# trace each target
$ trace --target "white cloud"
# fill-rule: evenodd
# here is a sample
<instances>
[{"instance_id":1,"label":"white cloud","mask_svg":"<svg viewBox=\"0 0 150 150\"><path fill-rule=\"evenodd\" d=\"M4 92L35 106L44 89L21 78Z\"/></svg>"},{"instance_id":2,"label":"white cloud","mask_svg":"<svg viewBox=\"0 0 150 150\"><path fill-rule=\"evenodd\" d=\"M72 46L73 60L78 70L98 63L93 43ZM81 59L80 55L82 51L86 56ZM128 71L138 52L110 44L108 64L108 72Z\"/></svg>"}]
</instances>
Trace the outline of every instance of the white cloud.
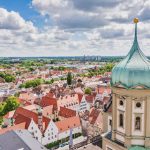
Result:
<instances>
[{"instance_id":1,"label":"white cloud","mask_svg":"<svg viewBox=\"0 0 150 150\"><path fill-rule=\"evenodd\" d=\"M32 22L28 21L25 21L19 14L19 13L13 11L9 12L5 9L4 8L0 8L0 29L16 30L24 29L28 32L34 31L36 29L33 26Z\"/></svg>"},{"instance_id":2,"label":"white cloud","mask_svg":"<svg viewBox=\"0 0 150 150\"><path fill-rule=\"evenodd\" d=\"M3 8L0 8L0 52L2 56L42 56L81 55L125 55L129 50L131 46L134 34L134 26L131 20L138 15L144 22L138 24L139 42L140 40L141 48L145 53L150 55L150 51L146 50L150 48L147 40L150 36L149 26L150 26L148 13L149 7L149 0L146 1L142 0L133 0L132 2L129 0L108 0L107 2L104 0L100 2L99 0L32 0L32 5L45 19L46 26L43 27L43 29L38 29L31 21L27 21L21 17L19 13L10 10L10 12ZM49 21L51 23L49 26Z\"/></svg>"}]
</instances>

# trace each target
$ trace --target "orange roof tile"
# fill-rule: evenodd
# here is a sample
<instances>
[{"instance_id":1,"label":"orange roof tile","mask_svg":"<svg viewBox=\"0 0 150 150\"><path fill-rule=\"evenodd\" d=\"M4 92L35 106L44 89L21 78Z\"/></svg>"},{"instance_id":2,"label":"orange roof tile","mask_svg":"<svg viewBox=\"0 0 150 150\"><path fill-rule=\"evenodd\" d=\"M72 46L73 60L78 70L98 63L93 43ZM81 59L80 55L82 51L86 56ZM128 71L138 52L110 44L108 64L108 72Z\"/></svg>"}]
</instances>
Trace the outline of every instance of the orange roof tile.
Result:
<instances>
[{"instance_id":1,"label":"orange roof tile","mask_svg":"<svg viewBox=\"0 0 150 150\"><path fill-rule=\"evenodd\" d=\"M42 107L51 106L49 105L57 106L57 99L55 98L45 96L42 98L41 105Z\"/></svg>"},{"instance_id":2,"label":"orange roof tile","mask_svg":"<svg viewBox=\"0 0 150 150\"><path fill-rule=\"evenodd\" d=\"M37 125L38 121L38 114L37 114L34 112L28 110L21 107L18 107L15 112L14 116L13 117L15 120L15 124L22 123L20 122L25 122L29 124L29 123L32 118ZM45 123L45 128L44 131L46 129L50 121L50 119L43 116L43 123Z\"/></svg>"},{"instance_id":3,"label":"orange roof tile","mask_svg":"<svg viewBox=\"0 0 150 150\"><path fill-rule=\"evenodd\" d=\"M19 97L18 101L25 106L31 105L31 103L30 102L23 99L20 99Z\"/></svg>"},{"instance_id":4,"label":"orange roof tile","mask_svg":"<svg viewBox=\"0 0 150 150\"><path fill-rule=\"evenodd\" d=\"M100 111L94 108L93 108L89 116L90 122L91 124L95 124L96 120L97 120L99 115L100 115Z\"/></svg>"},{"instance_id":5,"label":"orange roof tile","mask_svg":"<svg viewBox=\"0 0 150 150\"><path fill-rule=\"evenodd\" d=\"M47 93L46 97L52 97L53 99L54 95L52 92L48 92L50 93Z\"/></svg>"},{"instance_id":6,"label":"orange roof tile","mask_svg":"<svg viewBox=\"0 0 150 150\"><path fill-rule=\"evenodd\" d=\"M67 118L71 117L76 116L76 111L72 110L68 108L62 107L60 107L59 116L63 116L63 117Z\"/></svg>"},{"instance_id":7,"label":"orange roof tile","mask_svg":"<svg viewBox=\"0 0 150 150\"><path fill-rule=\"evenodd\" d=\"M78 94L78 99L80 104L83 96L82 94Z\"/></svg>"},{"instance_id":8,"label":"orange roof tile","mask_svg":"<svg viewBox=\"0 0 150 150\"><path fill-rule=\"evenodd\" d=\"M105 90L106 90L108 94L111 94L111 88L110 87L106 87L103 86L99 87L97 92L100 94L103 94Z\"/></svg>"},{"instance_id":9,"label":"orange roof tile","mask_svg":"<svg viewBox=\"0 0 150 150\"><path fill-rule=\"evenodd\" d=\"M53 114L53 105L49 105L51 106L47 106L43 108L43 116L47 116L46 117L52 114Z\"/></svg>"},{"instance_id":10,"label":"orange roof tile","mask_svg":"<svg viewBox=\"0 0 150 150\"><path fill-rule=\"evenodd\" d=\"M59 121L55 123L59 130L59 132L63 132L68 130L72 128L80 127L81 126L80 121L80 120L79 116L76 116L72 117L65 119L61 121Z\"/></svg>"}]
</instances>

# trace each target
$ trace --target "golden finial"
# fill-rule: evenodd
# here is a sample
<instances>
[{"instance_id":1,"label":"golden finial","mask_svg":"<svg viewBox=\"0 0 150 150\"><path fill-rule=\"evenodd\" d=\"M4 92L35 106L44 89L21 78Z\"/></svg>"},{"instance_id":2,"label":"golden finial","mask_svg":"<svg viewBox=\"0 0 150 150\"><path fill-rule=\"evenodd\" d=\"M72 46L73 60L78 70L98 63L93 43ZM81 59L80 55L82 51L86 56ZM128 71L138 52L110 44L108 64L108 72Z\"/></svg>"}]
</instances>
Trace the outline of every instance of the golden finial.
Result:
<instances>
[{"instance_id":1,"label":"golden finial","mask_svg":"<svg viewBox=\"0 0 150 150\"><path fill-rule=\"evenodd\" d=\"M136 24L140 21L139 20L138 18L134 18L133 22L134 20L134 24L135 22Z\"/></svg>"}]
</instances>

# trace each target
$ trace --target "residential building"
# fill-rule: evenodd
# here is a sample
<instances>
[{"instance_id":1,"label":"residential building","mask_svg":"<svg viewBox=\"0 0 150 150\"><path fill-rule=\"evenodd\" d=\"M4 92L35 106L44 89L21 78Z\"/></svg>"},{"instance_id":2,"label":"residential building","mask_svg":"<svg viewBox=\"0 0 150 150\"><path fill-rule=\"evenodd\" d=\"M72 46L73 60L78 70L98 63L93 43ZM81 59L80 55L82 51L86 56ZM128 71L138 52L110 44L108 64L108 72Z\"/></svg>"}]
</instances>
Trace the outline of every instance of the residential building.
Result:
<instances>
[{"instance_id":1,"label":"residential building","mask_svg":"<svg viewBox=\"0 0 150 150\"><path fill-rule=\"evenodd\" d=\"M78 112L85 112L87 109L89 112L90 108L90 104L86 101L85 95L78 94L79 102L79 107Z\"/></svg>"}]
</instances>

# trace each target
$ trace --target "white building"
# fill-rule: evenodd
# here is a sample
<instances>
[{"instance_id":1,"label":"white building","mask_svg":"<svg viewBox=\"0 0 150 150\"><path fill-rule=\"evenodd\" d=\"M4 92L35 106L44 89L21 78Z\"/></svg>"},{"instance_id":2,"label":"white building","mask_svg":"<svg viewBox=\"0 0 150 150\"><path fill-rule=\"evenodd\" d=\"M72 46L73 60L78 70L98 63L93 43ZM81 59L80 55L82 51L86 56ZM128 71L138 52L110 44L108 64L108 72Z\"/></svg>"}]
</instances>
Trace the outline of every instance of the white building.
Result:
<instances>
[{"instance_id":1,"label":"white building","mask_svg":"<svg viewBox=\"0 0 150 150\"><path fill-rule=\"evenodd\" d=\"M83 96L79 97L79 102L80 100L79 107L78 111L81 112L85 112L87 109L89 112L90 108L90 104L86 101L84 94Z\"/></svg>"},{"instance_id":2,"label":"white building","mask_svg":"<svg viewBox=\"0 0 150 150\"><path fill-rule=\"evenodd\" d=\"M13 117L14 119L14 129L16 125L24 123L24 125L23 127L21 126L21 128L23 128L27 129L38 141L44 145L46 145L55 141L60 140L69 136L70 134L70 129L72 129L72 132L73 134L82 132L80 120L79 116L76 116L65 119L57 122L52 122L54 121L44 116L42 116L42 113L39 108L38 114L35 113L25 109L19 107L16 111Z\"/></svg>"}]
</instances>

